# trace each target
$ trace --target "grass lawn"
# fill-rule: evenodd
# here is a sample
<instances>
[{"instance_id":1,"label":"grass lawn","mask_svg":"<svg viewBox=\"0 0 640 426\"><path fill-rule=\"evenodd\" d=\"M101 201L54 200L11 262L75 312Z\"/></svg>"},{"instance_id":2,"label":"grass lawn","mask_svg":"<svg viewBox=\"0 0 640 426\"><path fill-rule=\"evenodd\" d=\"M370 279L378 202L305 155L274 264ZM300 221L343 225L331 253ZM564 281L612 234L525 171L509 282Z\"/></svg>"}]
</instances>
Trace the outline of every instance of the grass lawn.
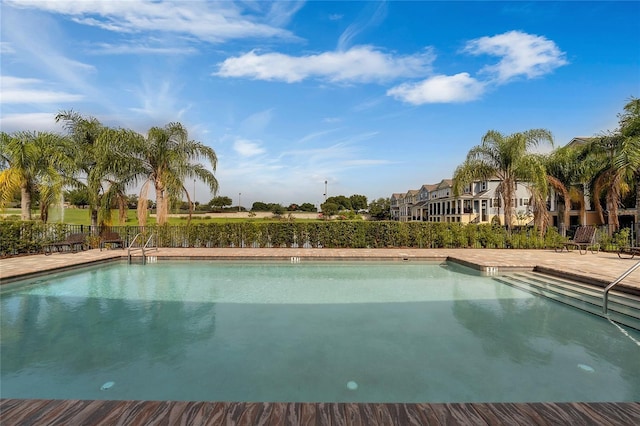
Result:
<instances>
[{"instance_id":1,"label":"grass lawn","mask_svg":"<svg viewBox=\"0 0 640 426\"><path fill-rule=\"evenodd\" d=\"M268 218L252 218L240 217L236 218L222 217L208 217L204 214L193 214L191 224L218 223L226 223L254 221L262 222L269 221L278 221L278 219ZM90 225L90 213L88 209L69 208L64 210L64 217L62 221L67 224L82 225ZM118 210L112 210L112 225L117 226L137 226L138 222L135 210L128 210L127 215L127 221L121 224L118 220ZM13 219L20 219L20 209L16 208L7 208L2 211L3 218L11 217ZM168 221L170 225L187 225L187 216L181 217L170 217ZM50 223L60 223L60 210L50 210L49 219ZM155 217L149 217L146 225L156 225ZM302 219L296 218L296 222L310 222L320 220L318 219ZM32 216L35 220L39 218L39 210L32 210Z\"/></svg>"}]
</instances>

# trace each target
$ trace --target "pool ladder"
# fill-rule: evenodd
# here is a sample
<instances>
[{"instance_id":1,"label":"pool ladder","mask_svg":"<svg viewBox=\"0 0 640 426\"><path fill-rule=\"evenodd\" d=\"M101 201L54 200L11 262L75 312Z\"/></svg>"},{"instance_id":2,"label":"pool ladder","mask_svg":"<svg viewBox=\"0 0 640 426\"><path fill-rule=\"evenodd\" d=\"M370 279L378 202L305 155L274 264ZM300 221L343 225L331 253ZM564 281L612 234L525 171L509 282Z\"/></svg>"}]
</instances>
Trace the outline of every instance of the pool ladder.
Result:
<instances>
[{"instance_id":1,"label":"pool ladder","mask_svg":"<svg viewBox=\"0 0 640 426\"><path fill-rule=\"evenodd\" d=\"M603 314L606 315L608 314L608 295L611 288L618 284L625 278L637 269L640 268L640 260L636 264L631 267L621 275L617 279L611 283L604 289L603 300Z\"/></svg>"},{"instance_id":2,"label":"pool ladder","mask_svg":"<svg viewBox=\"0 0 640 426\"><path fill-rule=\"evenodd\" d=\"M134 238L129 245L128 250L128 263L131 264L132 262L132 251L141 250L142 252L142 263L143 265L147 263L147 257L145 251L147 249L154 248L157 252L158 248L156 243L153 247L149 247L149 245L154 238L155 234L151 234L144 245L140 247L134 247L134 244L139 237L142 239L144 234L138 233ZM157 257L153 257L152 261L157 261Z\"/></svg>"}]
</instances>

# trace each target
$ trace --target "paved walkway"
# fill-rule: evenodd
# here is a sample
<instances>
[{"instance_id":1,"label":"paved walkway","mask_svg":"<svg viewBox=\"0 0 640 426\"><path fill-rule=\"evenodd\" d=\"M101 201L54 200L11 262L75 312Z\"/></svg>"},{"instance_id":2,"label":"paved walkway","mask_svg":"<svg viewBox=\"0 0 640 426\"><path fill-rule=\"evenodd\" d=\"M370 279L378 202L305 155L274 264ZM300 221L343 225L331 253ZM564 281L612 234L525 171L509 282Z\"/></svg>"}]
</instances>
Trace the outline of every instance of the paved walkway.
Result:
<instances>
[{"instance_id":1,"label":"paved walkway","mask_svg":"<svg viewBox=\"0 0 640 426\"><path fill-rule=\"evenodd\" d=\"M640 260L640 258L628 259L621 259L614 253L589 253L581 256L577 251L557 253L552 250L480 249L342 249L252 248L161 248L148 252L148 256L155 256L159 259L168 258L191 259L284 259L288 260L292 257L321 260L336 259L348 260L381 259L401 261L415 259L451 260L470 266L487 274L497 274L516 269L535 270L575 279L601 286L607 285ZM102 251L95 249L78 253L57 253L47 256L41 254L4 259L0 260L0 284L16 279L33 274L44 274L57 269L72 267L126 257L127 251L118 249ZM640 268L624 280L620 286L640 293ZM133 255L140 256L139 250Z\"/></svg>"}]
</instances>

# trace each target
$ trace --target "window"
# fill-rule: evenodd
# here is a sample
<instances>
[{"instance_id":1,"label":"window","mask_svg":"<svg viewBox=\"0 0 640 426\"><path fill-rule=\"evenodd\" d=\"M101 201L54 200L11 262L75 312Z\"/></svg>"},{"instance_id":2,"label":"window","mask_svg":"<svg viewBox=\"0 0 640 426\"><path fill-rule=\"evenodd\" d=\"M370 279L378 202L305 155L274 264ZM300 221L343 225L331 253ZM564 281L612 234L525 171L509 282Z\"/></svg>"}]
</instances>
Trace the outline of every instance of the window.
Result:
<instances>
[{"instance_id":1,"label":"window","mask_svg":"<svg viewBox=\"0 0 640 426\"><path fill-rule=\"evenodd\" d=\"M487 188L487 183L486 181L482 181L480 187L481 187L481 191L485 191Z\"/></svg>"}]
</instances>

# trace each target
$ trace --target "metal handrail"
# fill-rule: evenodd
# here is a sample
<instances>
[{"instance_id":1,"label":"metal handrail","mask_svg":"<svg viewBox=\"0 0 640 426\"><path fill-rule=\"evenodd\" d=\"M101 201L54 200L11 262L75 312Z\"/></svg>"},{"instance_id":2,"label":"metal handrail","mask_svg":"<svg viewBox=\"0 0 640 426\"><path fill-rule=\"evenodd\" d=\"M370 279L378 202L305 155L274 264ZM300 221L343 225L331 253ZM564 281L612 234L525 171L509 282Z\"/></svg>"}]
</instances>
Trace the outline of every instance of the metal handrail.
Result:
<instances>
[{"instance_id":1,"label":"metal handrail","mask_svg":"<svg viewBox=\"0 0 640 426\"><path fill-rule=\"evenodd\" d=\"M128 262L131 263L131 253L133 246L135 242L142 234L143 233L137 233L130 243L127 250L127 254ZM144 249L142 249L143 251L143 258L144 256Z\"/></svg>"},{"instance_id":2,"label":"metal handrail","mask_svg":"<svg viewBox=\"0 0 640 426\"><path fill-rule=\"evenodd\" d=\"M613 287L619 283L625 278L637 269L640 268L640 260L621 275L614 281L607 286L604 291L603 298L603 314L607 315L608 311L608 294L612 287Z\"/></svg>"},{"instance_id":3,"label":"metal handrail","mask_svg":"<svg viewBox=\"0 0 640 426\"><path fill-rule=\"evenodd\" d=\"M155 234L152 233L142 247L135 247L135 249L140 249L142 252L142 259L144 265L146 262L146 258L145 249L147 249ZM143 233L138 233L133 239L130 244L128 248L128 260L130 264L131 262L131 252L134 248L133 246L135 242L138 238L139 237L143 235ZM158 250L157 244L154 249Z\"/></svg>"}]
</instances>

